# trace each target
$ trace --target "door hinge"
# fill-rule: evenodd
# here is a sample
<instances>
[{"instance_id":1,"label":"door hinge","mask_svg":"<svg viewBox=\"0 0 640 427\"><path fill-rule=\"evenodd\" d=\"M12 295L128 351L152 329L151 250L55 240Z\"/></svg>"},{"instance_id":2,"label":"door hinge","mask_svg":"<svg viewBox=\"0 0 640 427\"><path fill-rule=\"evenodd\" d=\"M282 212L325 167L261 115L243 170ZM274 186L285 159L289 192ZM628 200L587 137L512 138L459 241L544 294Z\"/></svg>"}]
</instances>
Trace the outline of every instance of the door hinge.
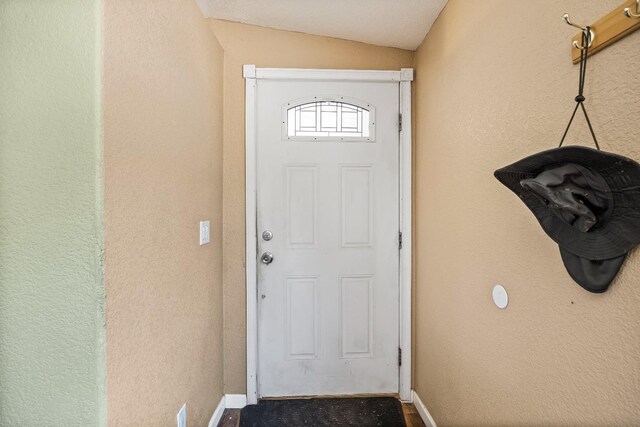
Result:
<instances>
[{"instance_id":1,"label":"door hinge","mask_svg":"<svg viewBox=\"0 0 640 427\"><path fill-rule=\"evenodd\" d=\"M399 132L403 131L402 130L402 114L399 114Z\"/></svg>"},{"instance_id":2,"label":"door hinge","mask_svg":"<svg viewBox=\"0 0 640 427\"><path fill-rule=\"evenodd\" d=\"M398 365L401 366L402 366L402 349L400 348L398 348Z\"/></svg>"},{"instance_id":3,"label":"door hinge","mask_svg":"<svg viewBox=\"0 0 640 427\"><path fill-rule=\"evenodd\" d=\"M403 234L400 230L399 235L399 249L402 249L403 243Z\"/></svg>"}]
</instances>

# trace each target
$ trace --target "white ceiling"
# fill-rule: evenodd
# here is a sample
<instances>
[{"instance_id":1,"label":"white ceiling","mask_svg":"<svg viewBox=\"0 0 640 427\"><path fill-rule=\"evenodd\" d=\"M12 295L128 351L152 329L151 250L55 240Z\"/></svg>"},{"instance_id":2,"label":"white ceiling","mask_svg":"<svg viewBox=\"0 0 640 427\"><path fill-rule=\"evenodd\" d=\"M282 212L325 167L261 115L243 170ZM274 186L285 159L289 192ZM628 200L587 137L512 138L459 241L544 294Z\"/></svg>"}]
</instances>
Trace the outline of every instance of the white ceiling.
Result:
<instances>
[{"instance_id":1,"label":"white ceiling","mask_svg":"<svg viewBox=\"0 0 640 427\"><path fill-rule=\"evenodd\" d=\"M311 34L333 37L379 45L413 50L417 48L444 6L447 0L197 0L202 11L207 17Z\"/></svg>"}]
</instances>

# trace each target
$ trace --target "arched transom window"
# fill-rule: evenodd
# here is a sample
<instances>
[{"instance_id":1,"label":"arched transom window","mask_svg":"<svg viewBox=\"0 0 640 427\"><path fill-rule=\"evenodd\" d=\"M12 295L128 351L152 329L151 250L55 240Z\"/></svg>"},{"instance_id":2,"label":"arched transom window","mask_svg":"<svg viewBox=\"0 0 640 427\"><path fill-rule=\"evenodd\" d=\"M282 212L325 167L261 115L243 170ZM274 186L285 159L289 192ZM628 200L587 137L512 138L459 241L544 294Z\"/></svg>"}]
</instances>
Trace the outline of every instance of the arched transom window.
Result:
<instances>
[{"instance_id":1,"label":"arched transom window","mask_svg":"<svg viewBox=\"0 0 640 427\"><path fill-rule=\"evenodd\" d=\"M374 109L371 105L361 101L342 97L328 98L313 97L313 98L291 102L286 105L286 114L283 122L286 139L315 140L368 141L374 141Z\"/></svg>"}]
</instances>

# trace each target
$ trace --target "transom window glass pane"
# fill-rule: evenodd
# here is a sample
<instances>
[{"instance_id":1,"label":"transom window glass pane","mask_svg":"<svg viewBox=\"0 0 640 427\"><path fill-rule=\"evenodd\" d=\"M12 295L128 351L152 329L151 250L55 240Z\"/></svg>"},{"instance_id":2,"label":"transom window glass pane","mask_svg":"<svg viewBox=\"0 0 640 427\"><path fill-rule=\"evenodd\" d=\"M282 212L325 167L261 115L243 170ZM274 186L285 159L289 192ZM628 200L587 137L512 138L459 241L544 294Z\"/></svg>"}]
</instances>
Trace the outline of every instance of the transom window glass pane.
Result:
<instances>
[{"instance_id":1,"label":"transom window glass pane","mask_svg":"<svg viewBox=\"0 0 640 427\"><path fill-rule=\"evenodd\" d=\"M368 138L370 133L370 111L362 107L347 103L332 101L316 101L292 107L287 110L287 137L328 137L351 138Z\"/></svg>"}]
</instances>

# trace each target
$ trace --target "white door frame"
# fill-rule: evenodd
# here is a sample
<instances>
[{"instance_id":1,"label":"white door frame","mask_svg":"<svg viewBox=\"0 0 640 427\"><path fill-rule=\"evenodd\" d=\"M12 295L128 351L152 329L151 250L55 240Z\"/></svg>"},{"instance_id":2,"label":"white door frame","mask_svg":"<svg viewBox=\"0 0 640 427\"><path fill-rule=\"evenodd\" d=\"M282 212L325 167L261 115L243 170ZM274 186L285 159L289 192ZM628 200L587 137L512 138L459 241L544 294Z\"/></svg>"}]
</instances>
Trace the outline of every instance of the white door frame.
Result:
<instances>
[{"instance_id":1,"label":"white door frame","mask_svg":"<svg viewBox=\"0 0 640 427\"><path fill-rule=\"evenodd\" d=\"M412 355L411 341L412 235L412 186L411 81L413 81L413 68L404 68L398 71L264 68L258 68L254 65L243 65L243 76L246 82L245 125L246 211L246 290L247 404L256 404L258 399L258 333L257 312L258 308L257 279L258 254L256 168L256 80L260 79L364 81L399 82L400 88L400 111L402 115L399 154L400 158L399 171L400 231L402 235L402 247L400 251L399 278L400 289L399 314L399 338L402 351L399 379L399 390L400 400L411 401L411 377Z\"/></svg>"}]
</instances>

